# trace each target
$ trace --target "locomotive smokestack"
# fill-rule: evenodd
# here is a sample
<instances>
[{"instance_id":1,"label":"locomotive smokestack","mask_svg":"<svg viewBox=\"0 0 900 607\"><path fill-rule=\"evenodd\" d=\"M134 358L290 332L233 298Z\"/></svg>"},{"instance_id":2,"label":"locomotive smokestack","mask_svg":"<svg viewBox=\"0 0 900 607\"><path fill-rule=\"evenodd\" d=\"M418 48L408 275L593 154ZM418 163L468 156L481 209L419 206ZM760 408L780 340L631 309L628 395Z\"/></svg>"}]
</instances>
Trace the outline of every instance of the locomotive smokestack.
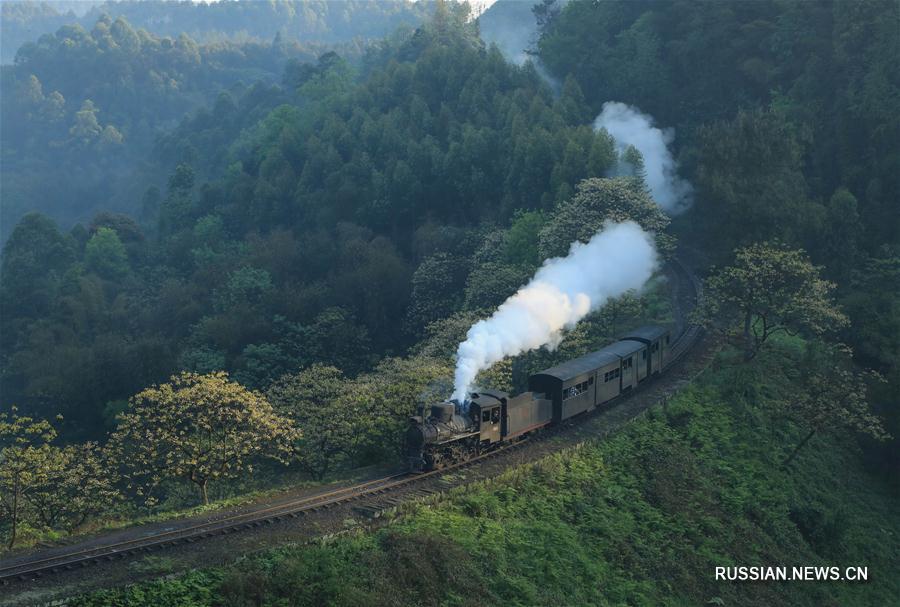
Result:
<instances>
[{"instance_id":1,"label":"locomotive smokestack","mask_svg":"<svg viewBox=\"0 0 900 607\"><path fill-rule=\"evenodd\" d=\"M609 223L586 244L574 242L567 257L547 260L529 283L503 303L489 319L480 321L471 327L464 342L458 347L453 400L464 403L477 373L506 357L548 345L554 347L561 341L564 330L571 328L588 313L599 308L610 298L641 287L650 277L658 261L652 238L635 223L630 221L618 224Z\"/></svg>"}]
</instances>

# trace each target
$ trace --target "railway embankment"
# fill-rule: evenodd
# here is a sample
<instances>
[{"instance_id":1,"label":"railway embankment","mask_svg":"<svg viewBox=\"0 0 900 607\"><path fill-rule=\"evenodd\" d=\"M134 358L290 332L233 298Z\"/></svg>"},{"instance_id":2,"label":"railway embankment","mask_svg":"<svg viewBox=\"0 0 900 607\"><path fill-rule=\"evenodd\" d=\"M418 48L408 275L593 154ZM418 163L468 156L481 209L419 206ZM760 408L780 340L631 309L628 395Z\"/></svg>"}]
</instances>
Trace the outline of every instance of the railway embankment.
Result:
<instances>
[{"instance_id":1,"label":"railway embankment","mask_svg":"<svg viewBox=\"0 0 900 607\"><path fill-rule=\"evenodd\" d=\"M611 429L612 419L600 415L552 442L560 447L538 458L506 466L492 475L486 468L467 484L448 490L443 497L405 505L370 528L358 527L324 540L260 551L229 564L202 567L176 577L92 593L70 603L81 606L142 604L151 595L161 604L276 604L280 600L296 604L375 605L476 604L578 605L617 601L650 604L886 604L900 590L896 576L900 521L883 480L869 471L852 441L820 437L786 469L779 464L802 430L779 422L767 400L753 391L765 370L790 361L793 349L785 343L748 366L740 366L726 349L694 381L669 398ZM736 583L715 579L715 567L741 565L867 567L869 583L841 581L816 582ZM832 470L846 471L835 480Z\"/></svg>"}]
</instances>

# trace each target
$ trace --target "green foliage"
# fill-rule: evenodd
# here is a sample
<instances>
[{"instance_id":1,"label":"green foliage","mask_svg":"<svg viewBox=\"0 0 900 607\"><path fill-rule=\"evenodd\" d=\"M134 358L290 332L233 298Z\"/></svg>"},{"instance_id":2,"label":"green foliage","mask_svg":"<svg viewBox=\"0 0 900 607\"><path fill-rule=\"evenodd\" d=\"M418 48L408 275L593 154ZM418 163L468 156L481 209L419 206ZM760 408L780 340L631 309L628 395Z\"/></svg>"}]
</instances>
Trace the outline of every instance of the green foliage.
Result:
<instances>
[{"instance_id":1,"label":"green foliage","mask_svg":"<svg viewBox=\"0 0 900 607\"><path fill-rule=\"evenodd\" d=\"M3 73L17 97L3 108L4 149L19 162L75 168L79 179L129 175L128 191L106 182L103 196L89 196L91 203L114 199L143 205L141 224L105 212L67 238L45 224L46 234L34 241L35 220L23 221L21 237L11 238L0 283L4 309L3 352L9 362L0 378L3 395L44 416L63 412L73 430L99 440L105 402L122 400L180 370L229 372L247 386L263 389L279 376L316 363L335 365L351 377L369 369L378 358L402 354L428 325L460 310L493 307L525 281L540 258L534 239L553 204L570 196L578 180L603 174L615 160L612 140L583 123L583 98L573 80L555 101L534 69L509 66L498 52L484 49L462 8L453 6L415 32L403 31L372 50L361 64L331 51L308 63L303 52L284 43L270 47L197 46L187 35L171 41L132 29L122 20L102 17L89 32L73 25L22 50L20 63ZM281 86L263 84L220 91L250 64L264 71L287 58L298 58L285 71ZM4 162L4 213L11 174L27 189L68 183L65 194L96 191L80 182L45 175L31 183L24 166ZM158 138L153 156L146 158L151 129L205 100L210 104ZM110 123L125 137L116 151L99 143ZM66 102L58 124L47 117L55 89ZM87 61L105 78L73 77ZM51 200L31 189L27 200ZM85 214L66 198L71 213ZM137 157L147 160L134 175Z\"/></svg>"},{"instance_id":2,"label":"green foliage","mask_svg":"<svg viewBox=\"0 0 900 607\"><path fill-rule=\"evenodd\" d=\"M780 413L792 419L800 426L809 430L807 434L785 461L787 465L796 457L802 447L817 433L828 432L839 433L848 431L866 435L875 439L884 441L890 438L880 419L871 413L867 398L868 386L884 380L876 372L856 372L852 366L850 349L842 345L819 347L815 343L807 344L807 350L800 364L798 387L790 396L783 396L775 403Z\"/></svg>"},{"instance_id":3,"label":"green foliage","mask_svg":"<svg viewBox=\"0 0 900 607\"><path fill-rule=\"evenodd\" d=\"M5 352L9 352L15 342L15 336L25 323L48 313L59 292L63 275L75 260L75 242L63 235L49 218L37 213L33 213L25 216L15 229L3 247L0 289L1 319L4 329L1 333Z\"/></svg>"},{"instance_id":4,"label":"green foliage","mask_svg":"<svg viewBox=\"0 0 900 607\"><path fill-rule=\"evenodd\" d=\"M319 481L328 471L339 465L347 458L353 455L358 443L363 440L368 429L364 425L369 421L358 399L353 398L352 386L338 368L319 365L314 365L296 374L283 376L267 390L267 398L281 414L293 420L302 435L295 444L295 453L300 465Z\"/></svg>"},{"instance_id":5,"label":"green foliage","mask_svg":"<svg viewBox=\"0 0 900 607\"><path fill-rule=\"evenodd\" d=\"M60 447L53 444L57 436L57 430L47 421L19 415L15 406L10 413L0 413L0 511L4 515L0 521L0 527L8 536L8 546L12 548L20 536L21 530L59 529L71 531L85 522L88 518L107 511L119 496L113 485L115 476L97 445L93 443Z\"/></svg>"},{"instance_id":6,"label":"green foliage","mask_svg":"<svg viewBox=\"0 0 900 607\"><path fill-rule=\"evenodd\" d=\"M778 112L742 112L733 121L714 123L703 127L698 135L698 167L695 182L697 190L697 217L705 234L716 235L714 240L733 247L767 239L779 239L787 243L808 246L818 234L825 216L821 205L807 199L807 186L802 169L803 151L796 133L797 128Z\"/></svg>"},{"instance_id":7,"label":"green foliage","mask_svg":"<svg viewBox=\"0 0 900 607\"><path fill-rule=\"evenodd\" d=\"M818 335L847 326L849 320L837 307L832 297L835 285L820 278L820 269L812 265L803 251L791 250L777 244L763 243L736 250L734 265L714 272L706 281L702 300L694 314L698 322L721 330L725 335L741 337L746 361L755 356L771 336L781 332L793 334L804 330Z\"/></svg>"},{"instance_id":8,"label":"green foliage","mask_svg":"<svg viewBox=\"0 0 900 607\"><path fill-rule=\"evenodd\" d=\"M80 110L75 113L73 126L69 129L69 133L78 144L87 145L97 140L103 132L103 128L99 123L97 117L97 109L91 100L87 99L83 103Z\"/></svg>"},{"instance_id":9,"label":"green foliage","mask_svg":"<svg viewBox=\"0 0 900 607\"><path fill-rule=\"evenodd\" d=\"M71 532L91 519L110 511L121 497L115 485L116 477L113 467L97 444L89 442L80 444L68 445L55 451L47 466L45 481L28 495L27 499L34 514L43 527L50 529L59 529Z\"/></svg>"},{"instance_id":10,"label":"green foliage","mask_svg":"<svg viewBox=\"0 0 900 607\"><path fill-rule=\"evenodd\" d=\"M538 236L546 221L545 215L540 211L518 211L505 237L503 250L506 261L512 264L522 265L529 268L538 266L543 260L538 249Z\"/></svg>"},{"instance_id":11,"label":"green foliage","mask_svg":"<svg viewBox=\"0 0 900 607\"><path fill-rule=\"evenodd\" d=\"M387 527L305 547L287 547L242 559L235 565L198 572L167 582L153 582L76 599L75 605L95 605L100 598L130 606L148 604L136 591L166 588L185 597L211 593L201 604L276 605L288 602L340 605L665 605L722 604L861 605L890 603L900 590L896 578L898 516L888 489L865 468L856 451L838 440L822 437L823 449L800 459L790 473L778 469L781 452L804 431L788 424L773 434L766 404L728 396L752 391L772 368L784 367L790 344L783 343L746 367L719 364L697 385L685 390L665 407L655 409L605 441L565 450L530 465L512 469L482 485L455 491L440 505L414 507ZM736 584L714 580L714 567L742 563L796 563L826 565L833 563L866 563L870 583L823 582L815 584ZM835 468L848 472L835 478Z\"/></svg>"},{"instance_id":12,"label":"green foliage","mask_svg":"<svg viewBox=\"0 0 900 607\"><path fill-rule=\"evenodd\" d=\"M29 28L29 39L16 54L9 51L7 35L17 19L7 20L11 7L3 4L3 62L10 65L2 71L4 102L0 116L2 124L4 203L2 210L3 239L26 211L38 210L69 224L102 208L116 207L137 210L134 182L158 182L162 173L198 153L183 147L175 154L148 162L157 133L207 103L212 103L224 88L237 92L258 79L275 80L288 59L312 61L318 53L318 44L292 42L278 45L229 40L201 47L180 29L169 38L134 29L124 17L109 18L136 10L136 4L117 3L106 11L89 12L81 25L72 23L79 19L59 14L49 20L53 27L38 38ZM224 119L214 126L221 137L230 125ZM361 11L378 12L378 5L358 6Z\"/></svg>"},{"instance_id":13,"label":"green foliage","mask_svg":"<svg viewBox=\"0 0 900 607\"><path fill-rule=\"evenodd\" d=\"M49 444L56 436L56 432L48 421L21 416L13 409L11 414L4 413L0 414L0 470L0 484L4 490L0 494L0 503L10 526L8 546L12 548L16 541L18 529L28 496L48 481L48 470L54 462L54 450Z\"/></svg>"},{"instance_id":14,"label":"green foliage","mask_svg":"<svg viewBox=\"0 0 900 607\"><path fill-rule=\"evenodd\" d=\"M189 4L174 4L144 5L134 2L87 2L60 0L52 3L18 2L3 5L2 58L4 64L12 63L20 47L56 30L65 24L78 23L85 28L91 28L103 14L119 17L113 22L105 22L105 51L120 46L130 51L137 50L148 32L164 37L176 38L184 32L199 43L264 42L281 47L294 45L297 41L326 43L349 42L356 39L365 40L383 37L400 25L415 25L431 13L431 7L408 3L385 3L366 0L349 0L337 10L325 3L314 0L294 0L245 6L226 4L200 7Z\"/></svg>"},{"instance_id":15,"label":"green foliage","mask_svg":"<svg viewBox=\"0 0 900 607\"><path fill-rule=\"evenodd\" d=\"M125 590L112 590L98 591L90 595L74 599L72 604L81 607L128 607L142 605L164 607L213 605L214 589L221 579L221 572L196 572L173 580L159 581L133 586Z\"/></svg>"},{"instance_id":16,"label":"green foliage","mask_svg":"<svg viewBox=\"0 0 900 607\"><path fill-rule=\"evenodd\" d=\"M579 182L575 196L562 203L542 229L539 236L539 249L542 257L546 258L566 255L573 240L586 242L603 228L606 222L634 221L644 229L654 233L658 250L664 255L673 253L674 243L672 237L663 233L670 220L652 200L640 181L628 177L608 179L590 179Z\"/></svg>"},{"instance_id":17,"label":"green foliage","mask_svg":"<svg viewBox=\"0 0 900 607\"><path fill-rule=\"evenodd\" d=\"M423 260L412 277L411 303L408 314L408 322L411 330L418 332L430 323L446 317L459 309L464 291L465 279L468 269L468 265L465 259L444 254L439 254Z\"/></svg>"},{"instance_id":18,"label":"green foliage","mask_svg":"<svg viewBox=\"0 0 900 607\"><path fill-rule=\"evenodd\" d=\"M468 276L464 293L464 305L466 309L491 311L502 303L510 296L517 292L519 288L526 284L533 273L532 268L493 262L485 262L474 267Z\"/></svg>"},{"instance_id":19,"label":"green foliage","mask_svg":"<svg viewBox=\"0 0 900 607\"><path fill-rule=\"evenodd\" d=\"M288 420L278 415L261 395L229 380L224 371L205 375L185 373L173 377L169 383L147 389L131 398L129 410L119 417L117 428L110 438L109 449L112 456L120 465L131 489L148 502L156 499L153 492L164 479L183 479L198 486L204 504L208 504L208 481L231 478L253 470L253 459L261 457L283 458L285 444L294 438L296 431Z\"/></svg>"},{"instance_id":20,"label":"green foliage","mask_svg":"<svg viewBox=\"0 0 900 607\"><path fill-rule=\"evenodd\" d=\"M115 231L106 227L99 227L86 245L84 256L86 268L101 277L112 280L120 280L130 272L127 251Z\"/></svg>"}]
</instances>

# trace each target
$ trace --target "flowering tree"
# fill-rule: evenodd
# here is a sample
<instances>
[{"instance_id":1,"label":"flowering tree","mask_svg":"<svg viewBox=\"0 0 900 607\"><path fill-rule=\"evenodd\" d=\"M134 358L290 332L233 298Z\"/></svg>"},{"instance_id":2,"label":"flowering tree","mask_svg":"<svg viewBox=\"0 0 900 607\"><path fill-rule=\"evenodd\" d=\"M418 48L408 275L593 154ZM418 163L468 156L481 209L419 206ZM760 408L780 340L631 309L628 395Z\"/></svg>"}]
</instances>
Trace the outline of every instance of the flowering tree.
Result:
<instances>
[{"instance_id":1,"label":"flowering tree","mask_svg":"<svg viewBox=\"0 0 900 607\"><path fill-rule=\"evenodd\" d=\"M71 531L80 526L92 516L106 512L120 496L114 485L116 479L113 470L109 467L102 451L96 443L89 442L51 449L52 457L48 459L42 481L28 494L28 503L38 521L49 528Z\"/></svg>"},{"instance_id":2,"label":"flowering tree","mask_svg":"<svg viewBox=\"0 0 900 607\"><path fill-rule=\"evenodd\" d=\"M821 278L819 268L813 265L802 251L786 249L775 244L759 243L736 251L734 265L717 270L706 280L703 298L695 314L696 320L703 325L718 329L725 335L738 337L743 345L745 360L752 360L771 336L780 332L792 334L805 330L818 335L848 325L848 320L833 301L832 295L835 285Z\"/></svg>"},{"instance_id":3,"label":"flowering tree","mask_svg":"<svg viewBox=\"0 0 900 607\"><path fill-rule=\"evenodd\" d=\"M807 431L783 462L785 466L789 465L813 436L818 433L849 431L866 435L880 441L891 438L880 419L872 413L867 400L867 386L884 380L880 375L872 371L857 371L851 366L851 349L841 343L825 347L823 353L810 348L803 364L803 370L797 389L776 404L785 414Z\"/></svg>"},{"instance_id":4,"label":"flowering tree","mask_svg":"<svg viewBox=\"0 0 900 607\"><path fill-rule=\"evenodd\" d=\"M196 485L205 505L209 502L207 487L210 481L234 477L243 472L252 473L252 460L257 457L268 457L284 461L297 431L290 420L278 414L262 395L230 380L224 371L203 375L184 373L172 377L168 383L148 388L131 398L128 411L120 416L118 428L111 437L109 447L111 453L123 467L123 475L150 502L153 489L164 479L184 479Z\"/></svg>"},{"instance_id":5,"label":"flowering tree","mask_svg":"<svg viewBox=\"0 0 900 607\"><path fill-rule=\"evenodd\" d=\"M0 413L0 502L4 515L10 518L10 535L8 544L10 548L15 544L21 519L29 494L46 481L53 460L54 450L49 443L56 437L56 432L49 422L18 415L14 406L11 414Z\"/></svg>"}]
</instances>

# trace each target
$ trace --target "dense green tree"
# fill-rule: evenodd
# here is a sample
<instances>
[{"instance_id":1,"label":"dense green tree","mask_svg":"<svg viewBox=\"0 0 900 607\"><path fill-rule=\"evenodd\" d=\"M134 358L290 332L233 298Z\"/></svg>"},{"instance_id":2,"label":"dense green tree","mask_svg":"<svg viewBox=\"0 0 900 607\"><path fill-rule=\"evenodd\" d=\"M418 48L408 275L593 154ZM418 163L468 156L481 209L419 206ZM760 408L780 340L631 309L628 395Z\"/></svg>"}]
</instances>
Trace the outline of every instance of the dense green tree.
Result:
<instances>
[{"instance_id":1,"label":"dense green tree","mask_svg":"<svg viewBox=\"0 0 900 607\"><path fill-rule=\"evenodd\" d=\"M459 309L462 303L468 264L465 259L442 253L424 259L413 275L411 301L407 319L409 329L415 333L420 332L427 324L445 317Z\"/></svg>"},{"instance_id":2,"label":"dense green tree","mask_svg":"<svg viewBox=\"0 0 900 607\"><path fill-rule=\"evenodd\" d=\"M531 268L495 262L487 262L475 266L469 274L466 283L464 294L464 304L466 309L473 310L491 310L498 306L527 282L533 273Z\"/></svg>"},{"instance_id":3,"label":"dense green tree","mask_svg":"<svg viewBox=\"0 0 900 607\"><path fill-rule=\"evenodd\" d=\"M717 243L739 246L766 239L776 238L788 243L808 247L821 229L824 212L822 206L807 200L807 187L802 170L802 150L793 126L777 112L739 112L733 121L712 124L701 129L698 146L700 154L695 182L697 193L696 217L707 241L714 251Z\"/></svg>"},{"instance_id":4,"label":"dense green tree","mask_svg":"<svg viewBox=\"0 0 900 607\"><path fill-rule=\"evenodd\" d=\"M308 360L320 361L354 373L366 368L370 362L371 344L367 329L358 324L353 314L342 308L332 307L324 310L316 317L310 328L310 339L311 355Z\"/></svg>"},{"instance_id":5,"label":"dense green tree","mask_svg":"<svg viewBox=\"0 0 900 607\"><path fill-rule=\"evenodd\" d=\"M101 134L103 129L99 123L97 117L98 110L91 100L87 99L82 104L81 109L74 115L74 123L69 132L72 137L78 142L83 145L89 144L95 141Z\"/></svg>"},{"instance_id":6,"label":"dense green tree","mask_svg":"<svg viewBox=\"0 0 900 607\"><path fill-rule=\"evenodd\" d=\"M504 238L503 252L507 262L528 267L537 267L543 260L538 248L539 233L546 221L544 214L539 211L518 212Z\"/></svg>"},{"instance_id":7,"label":"dense green tree","mask_svg":"<svg viewBox=\"0 0 900 607\"><path fill-rule=\"evenodd\" d=\"M834 192L827 205L822 236L822 257L828 260L828 269L835 278L848 280L853 271L859 264L862 250L863 226L859 215L857 198L844 187Z\"/></svg>"},{"instance_id":8,"label":"dense green tree","mask_svg":"<svg viewBox=\"0 0 900 607\"><path fill-rule=\"evenodd\" d=\"M672 254L674 247L673 238L664 232L670 220L653 201L640 181L628 177L608 179L590 179L579 182L575 196L560 205L541 230L539 236L539 249L542 257L547 258L565 255L574 241L586 242L603 228L606 222L634 221L644 229L654 234L659 252L664 255Z\"/></svg>"},{"instance_id":9,"label":"dense green tree","mask_svg":"<svg viewBox=\"0 0 900 607\"><path fill-rule=\"evenodd\" d=\"M283 376L271 385L267 392L267 397L279 413L291 419L303 435L294 442L295 456L300 466L319 481L329 472L353 455L358 443L363 440L369 421L354 399L347 397L352 391L352 385L338 368L316 364L296 374Z\"/></svg>"},{"instance_id":10,"label":"dense green tree","mask_svg":"<svg viewBox=\"0 0 900 607\"><path fill-rule=\"evenodd\" d=\"M75 242L61 234L52 220L36 212L23 217L3 247L0 289L0 300L4 325L10 326L14 319L36 318L48 313L57 294L64 273L75 260ZM4 343L13 336L6 329ZM11 342L5 347L12 347Z\"/></svg>"},{"instance_id":11,"label":"dense green tree","mask_svg":"<svg viewBox=\"0 0 900 607\"><path fill-rule=\"evenodd\" d=\"M414 346L413 353L426 358L452 360L456 354L459 344L464 341L468 331L482 316L480 311L465 310L429 324L425 329L424 337Z\"/></svg>"},{"instance_id":12,"label":"dense green tree","mask_svg":"<svg viewBox=\"0 0 900 607\"><path fill-rule=\"evenodd\" d=\"M835 285L821 278L821 268L814 266L803 251L788 249L777 244L763 243L736 250L734 264L716 271L705 281L702 301L695 312L695 317L700 323L720 329L725 335L739 337L746 361L752 359L772 336L781 332L791 334L806 331L819 335L831 330L840 329L848 324L847 318L837 305L832 296Z\"/></svg>"},{"instance_id":13,"label":"dense green tree","mask_svg":"<svg viewBox=\"0 0 900 607\"><path fill-rule=\"evenodd\" d=\"M106 279L113 280L120 280L130 272L127 252L116 231L107 227L99 227L86 245L84 257L87 269Z\"/></svg>"},{"instance_id":14,"label":"dense green tree","mask_svg":"<svg viewBox=\"0 0 900 607\"><path fill-rule=\"evenodd\" d=\"M632 319L637 316L642 312L640 299L635 292L628 292L618 297L609 299L596 314L597 318L597 323L602 327L603 333L612 337L620 335L624 322Z\"/></svg>"}]
</instances>

